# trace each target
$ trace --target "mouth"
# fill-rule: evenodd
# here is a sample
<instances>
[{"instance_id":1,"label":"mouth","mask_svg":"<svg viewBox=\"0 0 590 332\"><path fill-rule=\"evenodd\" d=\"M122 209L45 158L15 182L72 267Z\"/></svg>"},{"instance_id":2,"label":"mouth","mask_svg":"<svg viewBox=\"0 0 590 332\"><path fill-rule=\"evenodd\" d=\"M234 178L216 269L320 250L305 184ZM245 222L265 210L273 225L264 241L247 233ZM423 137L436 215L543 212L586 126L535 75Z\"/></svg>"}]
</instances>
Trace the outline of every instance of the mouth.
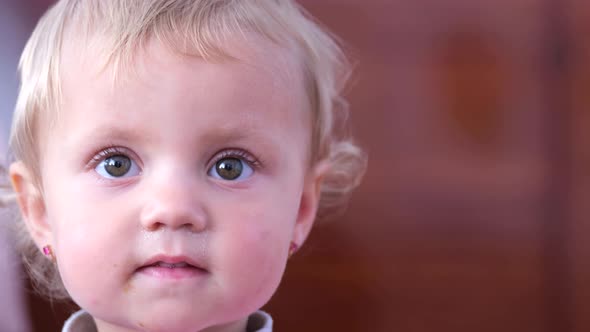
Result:
<instances>
[{"instance_id":1,"label":"mouth","mask_svg":"<svg viewBox=\"0 0 590 332\"><path fill-rule=\"evenodd\" d=\"M195 267L185 262L175 263L170 263L162 262L160 261L148 266L149 267L160 267L173 269L176 268L186 268Z\"/></svg>"},{"instance_id":2,"label":"mouth","mask_svg":"<svg viewBox=\"0 0 590 332\"><path fill-rule=\"evenodd\" d=\"M207 271L202 265L189 258L181 256L156 256L148 261L137 269L137 272L153 277L163 279L177 279L192 278L204 275Z\"/></svg>"}]
</instances>

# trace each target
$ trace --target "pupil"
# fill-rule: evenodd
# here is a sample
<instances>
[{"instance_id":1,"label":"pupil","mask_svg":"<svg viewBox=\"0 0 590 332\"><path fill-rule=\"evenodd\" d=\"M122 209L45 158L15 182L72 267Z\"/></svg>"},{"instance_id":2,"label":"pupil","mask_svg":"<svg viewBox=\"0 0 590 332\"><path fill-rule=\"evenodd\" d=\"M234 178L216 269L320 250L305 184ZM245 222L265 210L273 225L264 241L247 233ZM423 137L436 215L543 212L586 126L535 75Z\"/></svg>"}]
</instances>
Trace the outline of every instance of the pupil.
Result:
<instances>
[{"instance_id":1,"label":"pupil","mask_svg":"<svg viewBox=\"0 0 590 332\"><path fill-rule=\"evenodd\" d=\"M126 174L129 170L131 166L131 162L129 158L125 156L114 156L105 160L105 169L110 176L116 177L120 177Z\"/></svg>"},{"instance_id":2,"label":"pupil","mask_svg":"<svg viewBox=\"0 0 590 332\"><path fill-rule=\"evenodd\" d=\"M221 160L216 164L217 172L223 179L229 180L233 180L237 178L241 175L243 167L241 160L234 158L227 158Z\"/></svg>"}]
</instances>

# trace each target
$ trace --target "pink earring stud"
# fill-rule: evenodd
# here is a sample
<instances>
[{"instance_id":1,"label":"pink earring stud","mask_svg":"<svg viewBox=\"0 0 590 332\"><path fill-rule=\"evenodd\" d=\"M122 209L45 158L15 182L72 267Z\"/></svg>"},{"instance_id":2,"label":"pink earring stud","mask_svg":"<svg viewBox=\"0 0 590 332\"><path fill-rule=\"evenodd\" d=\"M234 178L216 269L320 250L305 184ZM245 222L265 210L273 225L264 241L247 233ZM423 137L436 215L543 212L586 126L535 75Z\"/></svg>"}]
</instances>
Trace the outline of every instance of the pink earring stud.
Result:
<instances>
[{"instance_id":1,"label":"pink earring stud","mask_svg":"<svg viewBox=\"0 0 590 332\"><path fill-rule=\"evenodd\" d=\"M297 244L293 242L290 243L289 252L289 257L291 257L299 248Z\"/></svg>"},{"instance_id":2,"label":"pink earring stud","mask_svg":"<svg viewBox=\"0 0 590 332\"><path fill-rule=\"evenodd\" d=\"M42 248L42 250L43 254L52 261L55 262L55 257L53 253L50 245L47 245Z\"/></svg>"}]
</instances>

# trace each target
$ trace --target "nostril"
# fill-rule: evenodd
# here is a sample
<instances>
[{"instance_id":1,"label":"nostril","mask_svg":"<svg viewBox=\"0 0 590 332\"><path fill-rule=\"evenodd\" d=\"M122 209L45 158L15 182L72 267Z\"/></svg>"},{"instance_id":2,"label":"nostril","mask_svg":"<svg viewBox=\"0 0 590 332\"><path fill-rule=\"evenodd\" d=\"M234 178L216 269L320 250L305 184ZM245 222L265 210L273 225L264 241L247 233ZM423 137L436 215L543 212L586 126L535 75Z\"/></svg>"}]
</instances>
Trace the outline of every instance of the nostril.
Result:
<instances>
[{"instance_id":1,"label":"nostril","mask_svg":"<svg viewBox=\"0 0 590 332\"><path fill-rule=\"evenodd\" d=\"M195 223L186 223L180 227L192 232L196 232L200 231L200 228L198 227L196 227Z\"/></svg>"},{"instance_id":2,"label":"nostril","mask_svg":"<svg viewBox=\"0 0 590 332\"><path fill-rule=\"evenodd\" d=\"M145 228L149 231L151 232L156 231L162 228L163 224L159 222L155 222L153 223L149 223Z\"/></svg>"},{"instance_id":3,"label":"nostril","mask_svg":"<svg viewBox=\"0 0 590 332\"><path fill-rule=\"evenodd\" d=\"M174 229L184 230L192 232L200 232L204 230L205 226L201 226L202 222L186 222L182 223L182 222L177 223L169 222L161 222L157 221L155 222L148 223L144 225L144 228L149 231L157 231L165 228Z\"/></svg>"}]
</instances>

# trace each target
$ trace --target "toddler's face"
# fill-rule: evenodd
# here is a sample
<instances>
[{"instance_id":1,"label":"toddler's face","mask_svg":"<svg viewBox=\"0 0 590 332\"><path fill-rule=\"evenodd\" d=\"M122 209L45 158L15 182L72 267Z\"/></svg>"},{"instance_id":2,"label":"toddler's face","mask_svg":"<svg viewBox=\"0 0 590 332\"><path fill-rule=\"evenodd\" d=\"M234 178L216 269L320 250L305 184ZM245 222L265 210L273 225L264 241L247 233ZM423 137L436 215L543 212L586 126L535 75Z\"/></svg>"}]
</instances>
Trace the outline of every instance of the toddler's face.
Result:
<instances>
[{"instance_id":1,"label":"toddler's face","mask_svg":"<svg viewBox=\"0 0 590 332\"><path fill-rule=\"evenodd\" d=\"M40 246L44 240L53 246L62 279L73 299L92 314L101 328L109 330L119 326L157 331L185 331L228 322L244 323L243 318L263 305L275 291L283 274L291 240L302 243L310 228L315 212L319 179L308 172L309 117L301 75L295 60L270 44L261 41L235 48L239 61L224 61L216 64L174 54L154 42L137 55L135 72L114 85L110 70L99 72L98 59L82 56L74 49L67 50L64 60L63 106L53 127L44 131L41 167L45 210L42 214L49 226L46 234L35 238Z\"/></svg>"}]
</instances>

